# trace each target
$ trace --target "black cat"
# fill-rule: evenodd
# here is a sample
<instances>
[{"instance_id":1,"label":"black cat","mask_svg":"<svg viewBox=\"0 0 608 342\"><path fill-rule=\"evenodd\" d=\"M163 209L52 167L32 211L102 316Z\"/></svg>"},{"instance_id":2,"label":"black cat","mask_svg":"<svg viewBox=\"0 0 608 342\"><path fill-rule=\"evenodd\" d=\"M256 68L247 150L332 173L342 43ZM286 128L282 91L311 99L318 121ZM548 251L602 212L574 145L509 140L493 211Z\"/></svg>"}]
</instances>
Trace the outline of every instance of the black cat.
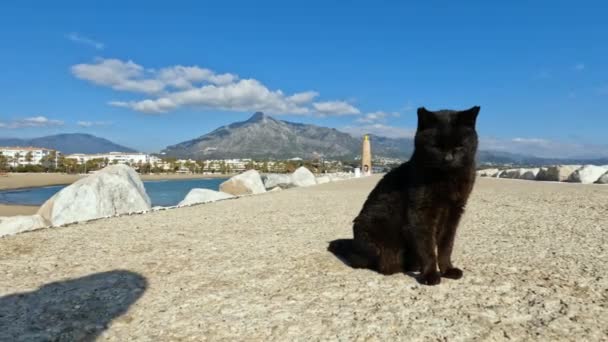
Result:
<instances>
[{"instance_id":1,"label":"black cat","mask_svg":"<svg viewBox=\"0 0 608 342\"><path fill-rule=\"evenodd\" d=\"M442 110L435 112L428 111L423 107L418 109L418 127L415 139L415 150L410 160L385 175L369 195L359 215L354 219L354 240L344 239L332 241L328 247L331 252L344 259L354 268L369 268L388 275L399 272L420 271L419 280L422 284L434 285L440 283L441 277L456 279L462 278L462 271L452 265L451 256L457 227L475 180L475 157L478 145L478 139L475 127L480 106L463 111Z\"/></svg>"}]
</instances>

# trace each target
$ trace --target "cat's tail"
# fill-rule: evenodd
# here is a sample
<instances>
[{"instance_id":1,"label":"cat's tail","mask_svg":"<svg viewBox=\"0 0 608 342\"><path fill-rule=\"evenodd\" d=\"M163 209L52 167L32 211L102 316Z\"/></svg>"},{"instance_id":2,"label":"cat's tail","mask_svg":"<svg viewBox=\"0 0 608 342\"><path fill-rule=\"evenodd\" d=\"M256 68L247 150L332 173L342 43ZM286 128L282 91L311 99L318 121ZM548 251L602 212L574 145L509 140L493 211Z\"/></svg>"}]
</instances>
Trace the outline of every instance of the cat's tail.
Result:
<instances>
[{"instance_id":1,"label":"cat's tail","mask_svg":"<svg viewBox=\"0 0 608 342\"><path fill-rule=\"evenodd\" d=\"M371 268L373 265L372 261L369 256L364 253L361 253L360 248L357 248L356 242L352 239L338 239L330 242L328 248L328 250L349 265L354 268Z\"/></svg>"}]
</instances>

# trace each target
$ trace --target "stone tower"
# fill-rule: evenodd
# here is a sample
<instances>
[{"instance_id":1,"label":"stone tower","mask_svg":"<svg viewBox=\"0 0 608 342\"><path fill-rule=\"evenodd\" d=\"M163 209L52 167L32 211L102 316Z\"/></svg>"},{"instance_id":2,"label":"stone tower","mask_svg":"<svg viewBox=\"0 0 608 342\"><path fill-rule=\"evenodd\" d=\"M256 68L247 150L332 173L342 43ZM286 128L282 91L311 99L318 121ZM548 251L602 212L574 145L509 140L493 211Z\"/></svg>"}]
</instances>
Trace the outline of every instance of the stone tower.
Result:
<instances>
[{"instance_id":1,"label":"stone tower","mask_svg":"<svg viewBox=\"0 0 608 342\"><path fill-rule=\"evenodd\" d=\"M363 175L371 175L372 171L372 167L371 160L372 162L371 154L371 150L370 141L368 135L365 135L364 137L362 146L361 169Z\"/></svg>"}]
</instances>

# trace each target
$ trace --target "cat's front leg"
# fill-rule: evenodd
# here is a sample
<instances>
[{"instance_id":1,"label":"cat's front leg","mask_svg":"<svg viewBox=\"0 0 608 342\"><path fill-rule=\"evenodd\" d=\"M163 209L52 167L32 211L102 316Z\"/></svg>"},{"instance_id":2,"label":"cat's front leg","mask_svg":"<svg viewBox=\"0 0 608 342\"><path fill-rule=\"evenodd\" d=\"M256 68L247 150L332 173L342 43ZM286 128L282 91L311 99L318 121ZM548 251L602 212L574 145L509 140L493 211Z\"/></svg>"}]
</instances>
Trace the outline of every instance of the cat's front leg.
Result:
<instances>
[{"instance_id":1,"label":"cat's front leg","mask_svg":"<svg viewBox=\"0 0 608 342\"><path fill-rule=\"evenodd\" d=\"M441 276L437 268L437 261L438 261L436 249L435 229L435 225L428 225L418 224L412 228L417 252L421 268L421 273L418 278L419 282L426 285L435 285L439 284L441 280Z\"/></svg>"},{"instance_id":2,"label":"cat's front leg","mask_svg":"<svg viewBox=\"0 0 608 342\"><path fill-rule=\"evenodd\" d=\"M437 245L438 253L438 263L441 274L444 277L452 279L460 279L463 274L462 270L453 266L452 264L451 257L457 229L461 216L464 211L463 206L460 205L449 209L447 218L443 224L439 229L438 246Z\"/></svg>"}]
</instances>

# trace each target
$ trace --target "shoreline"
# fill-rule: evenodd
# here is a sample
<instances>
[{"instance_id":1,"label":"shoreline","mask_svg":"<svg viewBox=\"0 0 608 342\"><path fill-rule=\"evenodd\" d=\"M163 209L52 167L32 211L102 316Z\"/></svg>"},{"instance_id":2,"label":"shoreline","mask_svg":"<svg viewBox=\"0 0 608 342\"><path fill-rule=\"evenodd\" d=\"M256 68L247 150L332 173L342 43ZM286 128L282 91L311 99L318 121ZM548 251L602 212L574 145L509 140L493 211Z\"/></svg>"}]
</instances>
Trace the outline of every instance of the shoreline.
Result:
<instances>
[{"instance_id":1,"label":"shoreline","mask_svg":"<svg viewBox=\"0 0 608 342\"><path fill-rule=\"evenodd\" d=\"M69 185L86 176L78 174L44 173L11 173L6 177L0 177L0 191L22 190L48 187L50 186ZM196 179L206 179L229 178L232 174L228 175L208 174L146 174L140 176L143 181L185 180ZM5 217L36 214L40 206L4 203L0 203L0 217Z\"/></svg>"},{"instance_id":2,"label":"shoreline","mask_svg":"<svg viewBox=\"0 0 608 342\"><path fill-rule=\"evenodd\" d=\"M9 190L16 190L42 187L60 185L68 185L73 183L78 180L87 176L83 174L44 173L10 173L6 176L0 176L0 191ZM235 174L218 175L220 174L145 174L140 176L143 181L166 180L210 179L225 178L230 178Z\"/></svg>"}]
</instances>

